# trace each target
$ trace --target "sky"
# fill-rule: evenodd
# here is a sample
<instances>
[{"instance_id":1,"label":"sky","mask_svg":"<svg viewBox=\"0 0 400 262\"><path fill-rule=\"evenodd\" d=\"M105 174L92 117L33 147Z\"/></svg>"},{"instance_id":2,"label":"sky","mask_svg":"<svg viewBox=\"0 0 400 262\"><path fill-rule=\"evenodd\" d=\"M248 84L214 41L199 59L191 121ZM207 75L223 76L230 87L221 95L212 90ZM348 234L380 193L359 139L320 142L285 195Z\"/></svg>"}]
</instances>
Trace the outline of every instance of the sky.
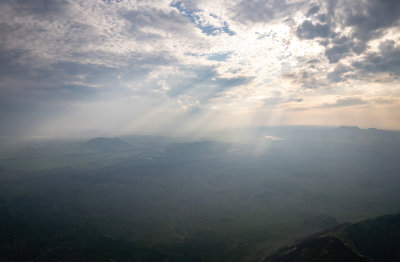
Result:
<instances>
[{"instance_id":1,"label":"sky","mask_svg":"<svg viewBox=\"0 0 400 262\"><path fill-rule=\"evenodd\" d=\"M122 134L146 132L200 132L249 126L300 125L338 126L343 125L400 130L400 0L340 0L318 1L294 0L210 0L188 1L66 0L1 0L0 5L0 136L18 135L49 136L73 135L97 132L107 134Z\"/></svg>"}]
</instances>

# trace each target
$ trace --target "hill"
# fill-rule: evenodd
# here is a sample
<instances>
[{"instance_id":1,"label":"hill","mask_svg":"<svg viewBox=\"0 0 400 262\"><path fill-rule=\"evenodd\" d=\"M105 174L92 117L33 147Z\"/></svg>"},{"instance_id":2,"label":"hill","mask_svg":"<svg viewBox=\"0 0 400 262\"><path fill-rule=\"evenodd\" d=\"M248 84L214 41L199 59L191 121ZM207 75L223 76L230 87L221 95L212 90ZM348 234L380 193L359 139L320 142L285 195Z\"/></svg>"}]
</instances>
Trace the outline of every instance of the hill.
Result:
<instances>
[{"instance_id":1,"label":"hill","mask_svg":"<svg viewBox=\"0 0 400 262\"><path fill-rule=\"evenodd\" d=\"M311 262L315 261L336 262L344 261L351 262L391 262L400 261L400 214L395 215L388 215L365 221L353 224L343 224L331 230L325 231L308 237L299 241L295 244L281 249L265 259L260 261L269 262L300 262L304 261Z\"/></svg>"},{"instance_id":2,"label":"hill","mask_svg":"<svg viewBox=\"0 0 400 262\"><path fill-rule=\"evenodd\" d=\"M83 146L90 150L97 151L116 151L120 150L129 149L131 146L127 143L118 138L112 138L98 137L85 142L83 142L82 145Z\"/></svg>"}]
</instances>

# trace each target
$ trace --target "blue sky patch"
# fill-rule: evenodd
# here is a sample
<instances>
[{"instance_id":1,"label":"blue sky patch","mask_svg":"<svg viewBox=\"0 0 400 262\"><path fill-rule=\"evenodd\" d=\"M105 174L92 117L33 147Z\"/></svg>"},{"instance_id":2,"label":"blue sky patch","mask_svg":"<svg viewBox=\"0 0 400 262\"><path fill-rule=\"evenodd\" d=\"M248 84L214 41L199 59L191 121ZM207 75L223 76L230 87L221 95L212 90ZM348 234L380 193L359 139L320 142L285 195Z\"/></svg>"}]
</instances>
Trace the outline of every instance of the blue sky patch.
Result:
<instances>
[{"instance_id":1,"label":"blue sky patch","mask_svg":"<svg viewBox=\"0 0 400 262\"><path fill-rule=\"evenodd\" d=\"M233 53L231 52L226 52L222 53L214 53L209 55L207 59L209 60L218 61L226 61L228 57Z\"/></svg>"},{"instance_id":2,"label":"blue sky patch","mask_svg":"<svg viewBox=\"0 0 400 262\"><path fill-rule=\"evenodd\" d=\"M230 31L229 26L226 21L223 22L223 26L221 27L216 27L209 25L202 25L202 24L198 22L200 17L196 14L202 11L199 9L189 10L185 8L182 2L177 1L177 2L172 3L171 6L177 8L182 16L187 17L197 28L201 29L202 32L208 35L217 35L223 32L231 36L236 34L231 29ZM214 14L208 14L214 18L218 18L219 17Z\"/></svg>"}]
</instances>

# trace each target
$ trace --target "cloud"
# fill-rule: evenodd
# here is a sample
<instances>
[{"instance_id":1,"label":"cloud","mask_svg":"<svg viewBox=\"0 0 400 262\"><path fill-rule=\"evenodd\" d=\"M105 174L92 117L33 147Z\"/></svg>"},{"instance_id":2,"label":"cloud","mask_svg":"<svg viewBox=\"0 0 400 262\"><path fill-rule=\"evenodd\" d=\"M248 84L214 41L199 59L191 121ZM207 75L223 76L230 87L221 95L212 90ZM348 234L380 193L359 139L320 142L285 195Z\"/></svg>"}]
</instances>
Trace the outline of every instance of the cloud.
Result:
<instances>
[{"instance_id":1,"label":"cloud","mask_svg":"<svg viewBox=\"0 0 400 262\"><path fill-rule=\"evenodd\" d=\"M71 126L75 117L92 116L98 112L112 118L108 123L139 122L144 126L161 115L165 122L188 121L182 114L194 115L200 119L223 117L226 112L255 115L253 124L264 119L261 115L267 111L290 110L296 105L313 108L321 101L327 101L326 96L357 98L366 101L388 101L378 106L397 105L400 52L398 42L400 38L398 1L358 0L352 1L258 0L244 1L240 0L124 1L117 0L55 1L44 0L22 1L0 0L0 87L1 113L0 126L11 120L9 129L20 129L26 123L25 130L35 126L49 127L60 123L53 119L62 119ZM339 100L332 104L343 106L351 100Z\"/></svg>"},{"instance_id":2,"label":"cloud","mask_svg":"<svg viewBox=\"0 0 400 262\"><path fill-rule=\"evenodd\" d=\"M393 40L387 40L380 43L379 48L379 52L371 52L367 54L364 58L359 61L354 62L353 65L356 69L360 70L360 74L383 73L388 73L395 76L400 76L400 45L396 45Z\"/></svg>"},{"instance_id":3,"label":"cloud","mask_svg":"<svg viewBox=\"0 0 400 262\"><path fill-rule=\"evenodd\" d=\"M378 74L384 73L388 73L392 79L396 79L400 74L400 46L395 44L394 40L387 40L380 43L379 47L379 51L375 52L367 52L364 57L355 61L350 65L337 64L333 71L328 73L327 78L332 82L336 83L345 81L352 78L361 79L371 79L376 80L371 76Z\"/></svg>"},{"instance_id":4,"label":"cloud","mask_svg":"<svg viewBox=\"0 0 400 262\"><path fill-rule=\"evenodd\" d=\"M224 33L231 35L235 34L229 27L228 23L216 14L193 8L193 9L186 8L186 5L179 1L175 1L170 5L174 7L180 12L180 14L184 17L188 18L191 22L205 34L208 35L218 35Z\"/></svg>"},{"instance_id":5,"label":"cloud","mask_svg":"<svg viewBox=\"0 0 400 262\"><path fill-rule=\"evenodd\" d=\"M307 90L322 88L327 86L327 82L325 80L327 79L321 79L317 72L313 69L314 70L310 70L307 68L303 69L296 72L290 73L285 75L285 78L290 80L291 84L296 85L294 86L299 86L303 89L309 89ZM307 66L309 66L309 68L313 68L315 66L312 64Z\"/></svg>"},{"instance_id":6,"label":"cloud","mask_svg":"<svg viewBox=\"0 0 400 262\"><path fill-rule=\"evenodd\" d=\"M340 98L335 101L336 102L330 103L326 103L318 107L321 108L327 108L346 107L355 106L359 105L363 105L368 104L368 102L358 97L347 97L343 98Z\"/></svg>"},{"instance_id":7,"label":"cloud","mask_svg":"<svg viewBox=\"0 0 400 262\"><path fill-rule=\"evenodd\" d=\"M305 20L297 29L297 36L300 38L305 39L324 38L328 37L330 33L330 29L328 25L324 24L319 24L321 23L313 24L312 22Z\"/></svg>"},{"instance_id":8,"label":"cloud","mask_svg":"<svg viewBox=\"0 0 400 262\"><path fill-rule=\"evenodd\" d=\"M184 33L190 34L190 27L187 25L189 21L186 17L180 15L178 11L172 8L168 10L157 9L155 8L142 7L132 10L123 10L119 11L122 17L126 19L129 23L128 33L139 41L150 40L161 38L168 38L172 35L176 35Z\"/></svg>"},{"instance_id":9,"label":"cloud","mask_svg":"<svg viewBox=\"0 0 400 262\"><path fill-rule=\"evenodd\" d=\"M366 40L377 37L381 34L380 30L393 26L398 25L400 17L400 2L395 0L369 0L367 1L353 1L347 4L346 8L343 9L345 19L344 21L345 25L353 27L354 31L352 35L353 37Z\"/></svg>"},{"instance_id":10,"label":"cloud","mask_svg":"<svg viewBox=\"0 0 400 262\"><path fill-rule=\"evenodd\" d=\"M263 105L264 107L269 108L289 103L293 102L297 103L301 103L303 100L303 98L299 97L287 97L277 96L273 96L268 98L263 99L264 104Z\"/></svg>"},{"instance_id":11,"label":"cloud","mask_svg":"<svg viewBox=\"0 0 400 262\"><path fill-rule=\"evenodd\" d=\"M321 9L320 8L318 5L316 5L314 6L309 9L308 10L306 16L308 17L313 15L317 13L319 13L317 12Z\"/></svg>"},{"instance_id":12,"label":"cloud","mask_svg":"<svg viewBox=\"0 0 400 262\"><path fill-rule=\"evenodd\" d=\"M344 64L338 64L332 72L328 73L327 77L331 82L335 82L335 83L344 81L345 79L344 74L350 71L351 69L351 67L343 65Z\"/></svg>"},{"instance_id":13,"label":"cloud","mask_svg":"<svg viewBox=\"0 0 400 262\"><path fill-rule=\"evenodd\" d=\"M46 16L50 16L59 15L65 11L68 5L67 1L57 0L35 0L29 1L19 0L15 1L5 0L4 2L13 6L14 9L19 13L23 15L27 15L36 14L40 15L43 19Z\"/></svg>"},{"instance_id":14,"label":"cloud","mask_svg":"<svg viewBox=\"0 0 400 262\"><path fill-rule=\"evenodd\" d=\"M200 67L196 68L190 68L192 75L186 78L180 78L179 82L175 85L166 93L170 97L176 97L187 94L192 97L196 98L203 104L208 104L211 99L219 96L223 93L237 87L245 85L250 82L253 78L243 77L234 77L228 78L220 77L217 73L213 67Z\"/></svg>"},{"instance_id":15,"label":"cloud","mask_svg":"<svg viewBox=\"0 0 400 262\"><path fill-rule=\"evenodd\" d=\"M302 3L289 3L285 0L242 0L237 3L231 10L234 14L233 19L234 19L243 23L257 23L261 22L263 23L268 22L278 17L284 17L289 11L289 13Z\"/></svg>"},{"instance_id":16,"label":"cloud","mask_svg":"<svg viewBox=\"0 0 400 262\"><path fill-rule=\"evenodd\" d=\"M307 17L315 15L318 21L327 23L312 22L314 18L310 20L304 20L297 28L297 36L302 39L327 38L327 41L321 42L326 46L325 55L328 59L330 63L337 63L342 59L354 55L360 55L367 49L369 41L383 36L386 30L390 28L399 26L400 15L400 2L393 0L387 0L383 1L375 0L369 0L365 1L359 0L349 2L347 1L336 0L327 2L323 7L317 6L310 7L305 15Z\"/></svg>"}]
</instances>

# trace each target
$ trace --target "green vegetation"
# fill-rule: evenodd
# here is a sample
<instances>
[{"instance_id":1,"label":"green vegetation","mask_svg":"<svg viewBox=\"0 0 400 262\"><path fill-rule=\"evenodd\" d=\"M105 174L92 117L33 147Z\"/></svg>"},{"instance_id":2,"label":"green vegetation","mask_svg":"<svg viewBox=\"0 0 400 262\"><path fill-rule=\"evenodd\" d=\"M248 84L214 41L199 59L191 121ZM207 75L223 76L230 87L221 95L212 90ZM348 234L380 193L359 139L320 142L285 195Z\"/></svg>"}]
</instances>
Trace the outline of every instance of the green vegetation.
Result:
<instances>
[{"instance_id":1,"label":"green vegetation","mask_svg":"<svg viewBox=\"0 0 400 262\"><path fill-rule=\"evenodd\" d=\"M372 220L368 220L353 224L345 224L329 231L318 234L307 238L294 245L282 249L265 259L264 262L300 262L305 261L309 262L328 261L336 262L336 261L359 262L394 262L400 260L400 214L396 215L389 215L380 217Z\"/></svg>"},{"instance_id":2,"label":"green vegetation","mask_svg":"<svg viewBox=\"0 0 400 262\"><path fill-rule=\"evenodd\" d=\"M0 161L0 261L131 261L256 261L269 255L278 248L305 236L347 221L353 222L368 218L400 211L400 201L400 167L397 157L400 152L400 135L396 133L382 134L383 131L349 130L341 128L337 130L260 130L251 135L256 138L241 144L231 142L172 140L160 137L133 136L116 139L99 138L85 142L63 141L48 141L17 148L4 155ZM357 239L349 232L333 239L327 237L326 242L333 244L325 253L330 254L347 239L356 249L363 238ZM271 135L284 138L284 140L270 141L262 139L267 131Z\"/></svg>"}]
</instances>

